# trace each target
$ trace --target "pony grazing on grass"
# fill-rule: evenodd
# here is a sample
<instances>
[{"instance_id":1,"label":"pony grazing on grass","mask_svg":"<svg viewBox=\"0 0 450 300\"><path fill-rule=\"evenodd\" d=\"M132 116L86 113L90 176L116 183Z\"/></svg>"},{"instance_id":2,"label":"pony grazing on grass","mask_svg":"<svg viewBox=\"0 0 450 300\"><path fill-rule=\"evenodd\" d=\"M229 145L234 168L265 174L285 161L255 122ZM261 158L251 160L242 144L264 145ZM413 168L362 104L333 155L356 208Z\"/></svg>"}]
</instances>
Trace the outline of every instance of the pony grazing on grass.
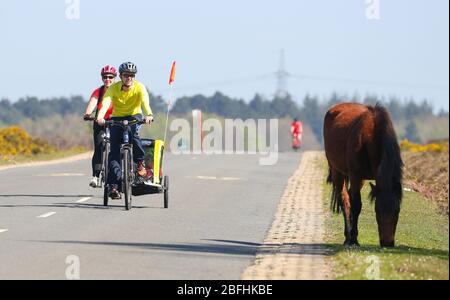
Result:
<instances>
[{"instance_id":1,"label":"pony grazing on grass","mask_svg":"<svg viewBox=\"0 0 450 300\"><path fill-rule=\"evenodd\" d=\"M379 238L381 247L393 247L395 243L395 234L399 215L402 196L402 171L403 163L401 158L400 149L389 114L385 108L378 104L374 106L369 106L357 103L342 103L334 106L326 112L324 123L324 145L329 167L329 174L327 182L332 184L332 209L337 212L343 211L345 226L345 240L344 245L358 245L358 220L362 205L360 192L365 180L375 180L375 186L370 182L371 189L370 198L375 201L376 220L378 225Z\"/></svg>"}]
</instances>

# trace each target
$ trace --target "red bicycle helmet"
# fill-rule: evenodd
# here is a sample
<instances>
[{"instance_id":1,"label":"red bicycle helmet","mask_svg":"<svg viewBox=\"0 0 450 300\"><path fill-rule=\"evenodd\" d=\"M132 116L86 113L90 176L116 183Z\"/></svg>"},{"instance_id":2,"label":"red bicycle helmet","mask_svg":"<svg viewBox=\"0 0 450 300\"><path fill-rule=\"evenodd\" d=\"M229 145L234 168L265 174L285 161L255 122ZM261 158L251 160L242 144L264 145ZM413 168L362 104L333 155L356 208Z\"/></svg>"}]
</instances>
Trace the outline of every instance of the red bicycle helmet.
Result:
<instances>
[{"instance_id":1,"label":"red bicycle helmet","mask_svg":"<svg viewBox=\"0 0 450 300\"><path fill-rule=\"evenodd\" d=\"M117 75L117 71L115 67L110 65L108 65L104 66L101 70L101 75L108 74L112 74L116 76Z\"/></svg>"}]
</instances>

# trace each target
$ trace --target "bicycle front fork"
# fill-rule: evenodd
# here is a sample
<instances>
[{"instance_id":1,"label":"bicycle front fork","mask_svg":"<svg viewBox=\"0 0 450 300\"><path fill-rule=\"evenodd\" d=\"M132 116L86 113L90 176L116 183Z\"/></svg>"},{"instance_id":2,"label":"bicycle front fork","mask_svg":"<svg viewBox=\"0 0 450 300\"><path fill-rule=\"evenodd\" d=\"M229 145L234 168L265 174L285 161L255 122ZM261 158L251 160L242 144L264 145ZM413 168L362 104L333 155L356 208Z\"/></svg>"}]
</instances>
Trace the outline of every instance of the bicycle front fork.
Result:
<instances>
[{"instance_id":1,"label":"bicycle front fork","mask_svg":"<svg viewBox=\"0 0 450 300\"><path fill-rule=\"evenodd\" d=\"M134 165L133 150L133 146L132 144L128 144L126 145L122 145L120 150L121 156L121 175L122 181L124 177L125 179L124 172L125 168L124 167L124 150L127 149L130 156L129 162L130 164L129 168L130 172L130 181L131 183L134 182Z\"/></svg>"}]
</instances>

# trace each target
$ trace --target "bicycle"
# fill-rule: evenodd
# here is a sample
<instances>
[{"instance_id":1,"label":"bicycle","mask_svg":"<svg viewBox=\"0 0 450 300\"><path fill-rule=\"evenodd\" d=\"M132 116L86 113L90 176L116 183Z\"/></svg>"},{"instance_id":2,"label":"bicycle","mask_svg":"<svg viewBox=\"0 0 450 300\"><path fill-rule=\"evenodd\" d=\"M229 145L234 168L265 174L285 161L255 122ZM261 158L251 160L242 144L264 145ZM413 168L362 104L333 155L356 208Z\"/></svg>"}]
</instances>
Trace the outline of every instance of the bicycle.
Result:
<instances>
[{"instance_id":1,"label":"bicycle","mask_svg":"<svg viewBox=\"0 0 450 300\"><path fill-rule=\"evenodd\" d=\"M102 146L102 165L100 173L100 186L96 186L100 188L101 188L106 186L106 182L108 177L109 167L108 163L110 148L110 131L108 126L105 126L105 130L103 131L101 135L102 141L101 140ZM106 206L108 205L108 193L107 189L104 189L103 201L103 205ZM85 122L86 121L91 121L96 122L96 118L88 117L84 117Z\"/></svg>"},{"instance_id":2,"label":"bicycle","mask_svg":"<svg viewBox=\"0 0 450 300\"><path fill-rule=\"evenodd\" d=\"M292 136L292 149L293 147L294 151L298 151L299 148L300 150L301 144L301 136L300 138L299 133L293 133Z\"/></svg>"},{"instance_id":3,"label":"bicycle","mask_svg":"<svg viewBox=\"0 0 450 300\"><path fill-rule=\"evenodd\" d=\"M123 137L122 142L120 146L121 162L122 178L121 183L121 187L120 191L124 194L125 207L126 211L131 209L132 197L132 186L135 180L135 174L133 156L133 146L130 139L131 126L136 124L140 125L146 123L135 118L132 120L106 120L105 123L106 127L113 126L119 126L123 128ZM104 190L104 202L106 196L106 204L108 200L109 185L105 183Z\"/></svg>"}]
</instances>

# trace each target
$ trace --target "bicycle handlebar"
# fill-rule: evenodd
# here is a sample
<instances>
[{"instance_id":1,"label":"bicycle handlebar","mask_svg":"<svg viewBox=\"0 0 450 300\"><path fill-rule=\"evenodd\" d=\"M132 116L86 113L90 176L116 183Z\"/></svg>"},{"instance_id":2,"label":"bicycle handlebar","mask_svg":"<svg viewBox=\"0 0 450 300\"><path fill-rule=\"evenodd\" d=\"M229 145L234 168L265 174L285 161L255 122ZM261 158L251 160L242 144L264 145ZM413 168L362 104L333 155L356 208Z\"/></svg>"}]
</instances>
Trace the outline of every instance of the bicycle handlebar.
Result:
<instances>
[{"instance_id":1,"label":"bicycle handlebar","mask_svg":"<svg viewBox=\"0 0 450 300\"><path fill-rule=\"evenodd\" d=\"M129 123L126 125L133 125L135 124L142 125L147 123L144 121L139 121L138 119L134 118L133 119L135 120L105 120L105 125L120 125L125 126L124 121L126 121ZM92 121L96 122L98 120L94 117L83 117L83 120L86 121ZM150 121L153 122L154 122L154 120Z\"/></svg>"},{"instance_id":2,"label":"bicycle handlebar","mask_svg":"<svg viewBox=\"0 0 450 300\"><path fill-rule=\"evenodd\" d=\"M140 121L136 119L137 120L105 120L105 125L115 125L126 126L138 124L139 125L146 124L145 121Z\"/></svg>"}]
</instances>

